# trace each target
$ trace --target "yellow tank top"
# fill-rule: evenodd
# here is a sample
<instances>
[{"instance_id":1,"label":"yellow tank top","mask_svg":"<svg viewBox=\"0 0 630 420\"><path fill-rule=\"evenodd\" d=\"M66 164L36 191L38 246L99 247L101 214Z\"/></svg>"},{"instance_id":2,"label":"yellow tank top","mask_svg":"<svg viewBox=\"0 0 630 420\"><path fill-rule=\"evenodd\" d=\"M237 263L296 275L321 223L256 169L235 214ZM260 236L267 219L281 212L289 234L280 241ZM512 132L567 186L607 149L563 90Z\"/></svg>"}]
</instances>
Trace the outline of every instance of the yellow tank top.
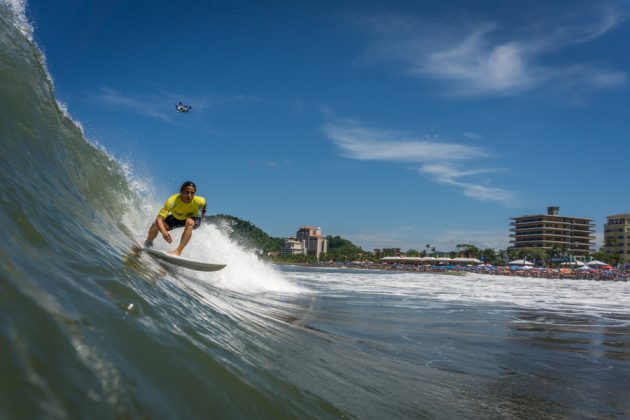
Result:
<instances>
[{"instance_id":1,"label":"yellow tank top","mask_svg":"<svg viewBox=\"0 0 630 420\"><path fill-rule=\"evenodd\" d=\"M205 206L206 202L205 198L198 196L194 196L190 203L184 203L181 199L180 194L174 194L167 200L159 214L162 218L166 218L170 212L177 220L184 220L188 218L197 216L200 210Z\"/></svg>"}]
</instances>

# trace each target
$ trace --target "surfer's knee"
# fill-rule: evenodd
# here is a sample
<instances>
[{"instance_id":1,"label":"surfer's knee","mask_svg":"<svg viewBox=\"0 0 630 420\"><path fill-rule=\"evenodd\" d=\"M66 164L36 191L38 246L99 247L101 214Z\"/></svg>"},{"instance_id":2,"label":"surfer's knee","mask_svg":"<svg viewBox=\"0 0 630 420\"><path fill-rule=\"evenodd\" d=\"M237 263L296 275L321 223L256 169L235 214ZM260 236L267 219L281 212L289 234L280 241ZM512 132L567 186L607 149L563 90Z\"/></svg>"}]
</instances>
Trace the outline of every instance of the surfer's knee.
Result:
<instances>
[{"instance_id":1,"label":"surfer's knee","mask_svg":"<svg viewBox=\"0 0 630 420\"><path fill-rule=\"evenodd\" d=\"M195 223L194 219L190 218L187 218L185 224L185 228L191 228L195 227Z\"/></svg>"}]
</instances>

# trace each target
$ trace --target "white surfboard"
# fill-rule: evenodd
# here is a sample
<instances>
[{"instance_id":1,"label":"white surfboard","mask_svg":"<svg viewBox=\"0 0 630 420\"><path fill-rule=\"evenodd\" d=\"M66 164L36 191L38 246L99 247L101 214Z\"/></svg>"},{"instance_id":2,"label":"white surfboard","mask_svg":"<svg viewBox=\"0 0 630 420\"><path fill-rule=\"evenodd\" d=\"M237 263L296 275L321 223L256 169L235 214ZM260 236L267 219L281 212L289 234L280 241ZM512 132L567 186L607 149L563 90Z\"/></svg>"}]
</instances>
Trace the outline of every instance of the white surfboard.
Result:
<instances>
[{"instance_id":1,"label":"white surfboard","mask_svg":"<svg viewBox=\"0 0 630 420\"><path fill-rule=\"evenodd\" d=\"M192 260L187 258L182 257L169 254L163 251L153 249L144 247L143 250L153 257L170 263L179 266L198 271L219 271L227 266L224 264L215 264Z\"/></svg>"}]
</instances>

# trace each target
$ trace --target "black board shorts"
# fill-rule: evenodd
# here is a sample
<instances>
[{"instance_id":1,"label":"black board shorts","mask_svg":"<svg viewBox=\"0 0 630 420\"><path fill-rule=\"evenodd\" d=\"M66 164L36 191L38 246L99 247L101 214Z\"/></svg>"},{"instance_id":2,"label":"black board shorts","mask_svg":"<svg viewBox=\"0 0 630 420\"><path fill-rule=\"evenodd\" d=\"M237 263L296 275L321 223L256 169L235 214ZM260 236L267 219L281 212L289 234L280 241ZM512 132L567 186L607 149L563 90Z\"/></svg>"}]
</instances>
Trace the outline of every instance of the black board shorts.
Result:
<instances>
[{"instance_id":1,"label":"black board shorts","mask_svg":"<svg viewBox=\"0 0 630 420\"><path fill-rule=\"evenodd\" d=\"M186 220L188 219L181 220L177 219L172 215L168 215L164 220L164 222L169 226L168 230L170 230L176 228L185 226ZM201 217L192 217L195 223L193 228L195 228L199 227L201 221Z\"/></svg>"}]
</instances>

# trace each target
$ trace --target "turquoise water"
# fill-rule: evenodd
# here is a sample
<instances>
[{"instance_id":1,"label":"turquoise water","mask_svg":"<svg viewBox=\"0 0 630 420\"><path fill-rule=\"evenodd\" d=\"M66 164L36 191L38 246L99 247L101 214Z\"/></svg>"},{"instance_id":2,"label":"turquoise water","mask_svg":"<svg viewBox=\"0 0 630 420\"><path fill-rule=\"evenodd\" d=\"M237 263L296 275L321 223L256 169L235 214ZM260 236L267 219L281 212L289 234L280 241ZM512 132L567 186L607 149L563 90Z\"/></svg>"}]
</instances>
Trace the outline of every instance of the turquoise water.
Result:
<instances>
[{"instance_id":1,"label":"turquoise water","mask_svg":"<svg viewBox=\"0 0 630 420\"><path fill-rule=\"evenodd\" d=\"M187 249L188 257L227 263L229 267L217 273L198 273L164 266L132 251L133 242L143 236L159 205L152 199L140 210L130 204L150 194L153 186L135 182L117 161L88 142L75 122L58 105L40 53L4 3L0 7L0 188L2 231L0 263L0 418L454 418L611 418L630 416L630 284L624 283L465 276L269 266L229 240L225 226L202 226Z\"/></svg>"}]
</instances>

